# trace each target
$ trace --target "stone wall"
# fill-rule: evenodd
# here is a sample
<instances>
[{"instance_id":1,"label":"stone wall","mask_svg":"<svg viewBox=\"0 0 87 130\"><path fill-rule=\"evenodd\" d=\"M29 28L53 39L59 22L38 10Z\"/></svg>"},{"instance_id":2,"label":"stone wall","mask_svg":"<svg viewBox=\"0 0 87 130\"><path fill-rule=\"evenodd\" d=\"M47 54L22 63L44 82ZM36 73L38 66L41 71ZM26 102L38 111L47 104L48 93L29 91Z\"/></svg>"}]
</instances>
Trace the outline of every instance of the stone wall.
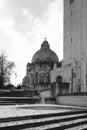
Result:
<instances>
[{"instance_id":1,"label":"stone wall","mask_svg":"<svg viewBox=\"0 0 87 130\"><path fill-rule=\"evenodd\" d=\"M46 91L41 91L40 93L40 97L45 98L51 98L52 96L51 95L51 91L49 90L44 90Z\"/></svg>"},{"instance_id":2,"label":"stone wall","mask_svg":"<svg viewBox=\"0 0 87 130\"><path fill-rule=\"evenodd\" d=\"M78 106L86 106L87 108L87 95L75 95L77 96L74 95L72 96L57 96L56 98L56 102L57 104L68 105L73 106L71 105Z\"/></svg>"}]
</instances>

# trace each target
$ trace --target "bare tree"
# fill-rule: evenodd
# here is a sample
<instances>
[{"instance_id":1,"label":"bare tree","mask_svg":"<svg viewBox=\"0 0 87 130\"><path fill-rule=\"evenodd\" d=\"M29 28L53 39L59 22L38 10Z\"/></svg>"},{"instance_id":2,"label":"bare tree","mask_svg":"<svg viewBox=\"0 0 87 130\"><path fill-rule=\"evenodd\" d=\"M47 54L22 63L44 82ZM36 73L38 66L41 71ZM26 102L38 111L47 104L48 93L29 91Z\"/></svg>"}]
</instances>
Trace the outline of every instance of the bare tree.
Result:
<instances>
[{"instance_id":1,"label":"bare tree","mask_svg":"<svg viewBox=\"0 0 87 130\"><path fill-rule=\"evenodd\" d=\"M15 65L13 64L15 63L7 60L7 56L5 52L2 52L0 56L0 88L3 88L6 83L7 85L10 81L10 77L12 72L12 70Z\"/></svg>"}]
</instances>

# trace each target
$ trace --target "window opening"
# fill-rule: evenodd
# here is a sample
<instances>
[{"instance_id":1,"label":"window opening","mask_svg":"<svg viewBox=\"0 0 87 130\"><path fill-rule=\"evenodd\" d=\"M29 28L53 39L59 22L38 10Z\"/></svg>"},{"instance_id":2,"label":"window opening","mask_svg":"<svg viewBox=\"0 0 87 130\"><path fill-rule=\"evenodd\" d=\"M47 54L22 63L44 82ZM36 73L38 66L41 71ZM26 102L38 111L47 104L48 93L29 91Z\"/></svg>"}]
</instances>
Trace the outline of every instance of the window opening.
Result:
<instances>
[{"instance_id":1,"label":"window opening","mask_svg":"<svg viewBox=\"0 0 87 130\"><path fill-rule=\"evenodd\" d=\"M70 4L71 4L76 0L70 0Z\"/></svg>"}]
</instances>

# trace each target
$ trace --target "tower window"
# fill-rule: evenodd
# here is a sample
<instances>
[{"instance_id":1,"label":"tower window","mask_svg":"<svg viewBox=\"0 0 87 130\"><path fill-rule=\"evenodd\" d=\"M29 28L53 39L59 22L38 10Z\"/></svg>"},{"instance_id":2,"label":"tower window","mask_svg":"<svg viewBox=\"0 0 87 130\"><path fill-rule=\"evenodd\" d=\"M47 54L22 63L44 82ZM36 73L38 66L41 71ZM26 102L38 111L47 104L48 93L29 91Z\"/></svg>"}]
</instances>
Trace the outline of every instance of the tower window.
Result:
<instances>
[{"instance_id":1,"label":"tower window","mask_svg":"<svg viewBox=\"0 0 87 130\"><path fill-rule=\"evenodd\" d=\"M71 10L71 17L73 13Z\"/></svg>"},{"instance_id":2,"label":"tower window","mask_svg":"<svg viewBox=\"0 0 87 130\"><path fill-rule=\"evenodd\" d=\"M70 0L70 4L71 4L76 0Z\"/></svg>"},{"instance_id":3,"label":"tower window","mask_svg":"<svg viewBox=\"0 0 87 130\"><path fill-rule=\"evenodd\" d=\"M71 38L71 44L72 42L72 36Z\"/></svg>"}]
</instances>

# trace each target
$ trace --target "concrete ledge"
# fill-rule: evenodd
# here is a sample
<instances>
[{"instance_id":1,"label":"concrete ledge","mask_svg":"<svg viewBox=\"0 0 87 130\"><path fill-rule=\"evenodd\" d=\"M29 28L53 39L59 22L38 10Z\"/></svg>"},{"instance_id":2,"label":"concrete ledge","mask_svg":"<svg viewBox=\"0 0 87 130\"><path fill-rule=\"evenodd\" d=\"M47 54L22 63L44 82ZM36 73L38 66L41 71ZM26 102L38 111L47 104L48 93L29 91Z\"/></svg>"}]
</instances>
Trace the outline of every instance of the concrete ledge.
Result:
<instances>
[{"instance_id":1,"label":"concrete ledge","mask_svg":"<svg viewBox=\"0 0 87 130\"><path fill-rule=\"evenodd\" d=\"M49 90L44 90L46 91L41 91L40 93L40 97L45 98L51 98L52 96L51 95L51 91Z\"/></svg>"},{"instance_id":2,"label":"concrete ledge","mask_svg":"<svg viewBox=\"0 0 87 130\"><path fill-rule=\"evenodd\" d=\"M76 96L72 96L68 95L70 96L57 96L56 101L57 104L69 105L78 106L83 106L87 107L87 95L85 95L81 96L83 95L79 96L81 95Z\"/></svg>"}]
</instances>

